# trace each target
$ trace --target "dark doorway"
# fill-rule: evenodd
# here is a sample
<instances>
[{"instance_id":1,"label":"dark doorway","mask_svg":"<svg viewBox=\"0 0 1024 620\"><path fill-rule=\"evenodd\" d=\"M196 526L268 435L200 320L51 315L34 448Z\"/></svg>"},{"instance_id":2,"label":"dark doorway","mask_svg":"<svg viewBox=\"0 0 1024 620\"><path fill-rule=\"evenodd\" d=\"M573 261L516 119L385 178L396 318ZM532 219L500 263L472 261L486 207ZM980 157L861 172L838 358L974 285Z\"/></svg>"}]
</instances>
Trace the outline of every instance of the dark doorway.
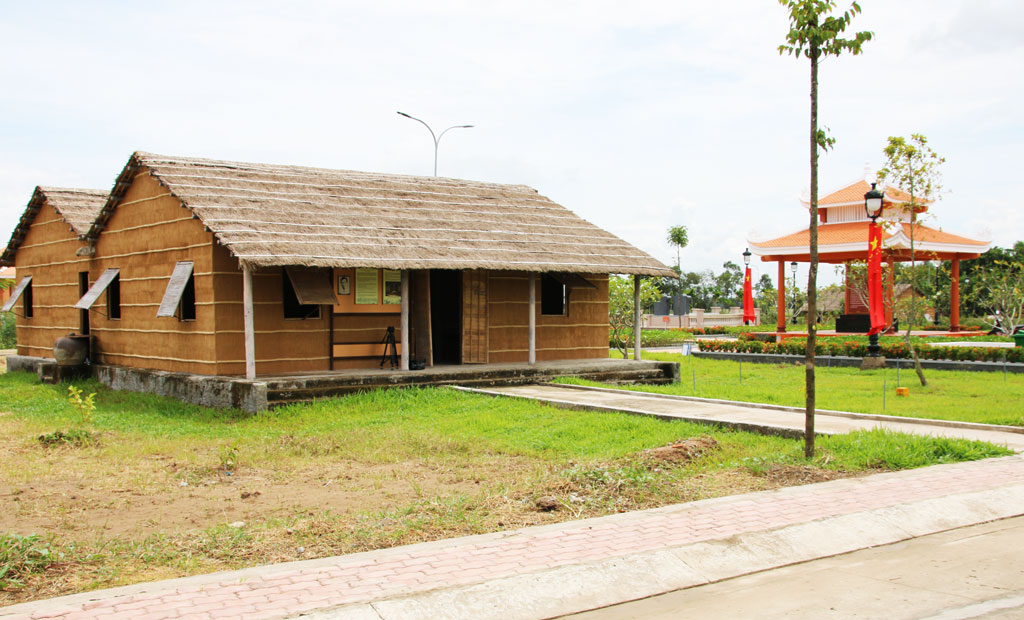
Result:
<instances>
[{"instance_id":1,"label":"dark doorway","mask_svg":"<svg viewBox=\"0 0 1024 620\"><path fill-rule=\"evenodd\" d=\"M89 310L85 309L81 309L79 313L80 323L79 334L83 335L87 335L90 333ZM79 272L79 300L89 290L89 271Z\"/></svg>"},{"instance_id":2,"label":"dark doorway","mask_svg":"<svg viewBox=\"0 0 1024 620\"><path fill-rule=\"evenodd\" d=\"M432 333L433 360L435 364L461 364L461 317L462 295L462 275L460 271L452 270L432 270L430 276L431 327Z\"/></svg>"}]
</instances>

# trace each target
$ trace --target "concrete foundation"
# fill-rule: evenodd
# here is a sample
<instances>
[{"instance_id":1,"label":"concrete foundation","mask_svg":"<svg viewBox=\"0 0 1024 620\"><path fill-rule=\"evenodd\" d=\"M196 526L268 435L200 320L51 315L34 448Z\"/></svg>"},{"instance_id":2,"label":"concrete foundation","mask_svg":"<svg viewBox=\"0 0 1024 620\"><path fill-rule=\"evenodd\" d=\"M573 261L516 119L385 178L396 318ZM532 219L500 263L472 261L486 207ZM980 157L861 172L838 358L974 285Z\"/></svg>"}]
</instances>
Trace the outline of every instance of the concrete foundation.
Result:
<instances>
[{"instance_id":1,"label":"concrete foundation","mask_svg":"<svg viewBox=\"0 0 1024 620\"><path fill-rule=\"evenodd\" d=\"M619 383L678 383L680 374L679 364L674 362L617 360L606 359L550 362L534 364L485 364L436 367L419 371L358 370L261 377L254 380L232 377L199 375L105 365L89 366L96 379L113 389L161 395L177 399L187 403L219 408L235 408L255 412L295 402L303 402L371 389L441 385L485 386L512 385L546 382L560 376L576 376L596 381ZM55 362L51 359L15 355L8 357L8 369L35 372L41 376L54 377Z\"/></svg>"},{"instance_id":2,"label":"concrete foundation","mask_svg":"<svg viewBox=\"0 0 1024 620\"><path fill-rule=\"evenodd\" d=\"M860 367L861 370L870 370L884 368L886 367L886 358L883 356L867 356L862 359Z\"/></svg>"}]
</instances>

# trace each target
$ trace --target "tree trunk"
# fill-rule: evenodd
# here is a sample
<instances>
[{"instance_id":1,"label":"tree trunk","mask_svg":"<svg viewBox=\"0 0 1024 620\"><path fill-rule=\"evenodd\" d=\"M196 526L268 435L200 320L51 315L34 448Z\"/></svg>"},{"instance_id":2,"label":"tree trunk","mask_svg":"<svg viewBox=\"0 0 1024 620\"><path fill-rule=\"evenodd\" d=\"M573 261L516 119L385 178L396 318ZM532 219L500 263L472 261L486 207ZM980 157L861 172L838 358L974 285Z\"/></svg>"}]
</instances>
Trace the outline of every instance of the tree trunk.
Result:
<instances>
[{"instance_id":1,"label":"tree trunk","mask_svg":"<svg viewBox=\"0 0 1024 620\"><path fill-rule=\"evenodd\" d=\"M808 334L805 357L805 377L806 389L804 453L806 458L813 457L815 446L815 402L816 398L815 371L816 324L817 314L816 304L817 300L816 282L818 262L818 229L817 225L818 213L818 134L817 117L818 65L819 51L817 45L812 43L810 51L811 73L811 120L810 135L811 197L810 220L810 260L807 299L808 306L807 319Z\"/></svg>"},{"instance_id":2,"label":"tree trunk","mask_svg":"<svg viewBox=\"0 0 1024 620\"><path fill-rule=\"evenodd\" d=\"M911 184L910 242L911 262L910 278L911 290L911 307L907 323L907 328L905 334L905 344L910 351L914 362L914 368L922 387L927 386L927 382L916 350L911 343L911 335L912 321L917 315L917 293L916 289L917 273L915 255L916 209L913 181Z\"/></svg>"}]
</instances>

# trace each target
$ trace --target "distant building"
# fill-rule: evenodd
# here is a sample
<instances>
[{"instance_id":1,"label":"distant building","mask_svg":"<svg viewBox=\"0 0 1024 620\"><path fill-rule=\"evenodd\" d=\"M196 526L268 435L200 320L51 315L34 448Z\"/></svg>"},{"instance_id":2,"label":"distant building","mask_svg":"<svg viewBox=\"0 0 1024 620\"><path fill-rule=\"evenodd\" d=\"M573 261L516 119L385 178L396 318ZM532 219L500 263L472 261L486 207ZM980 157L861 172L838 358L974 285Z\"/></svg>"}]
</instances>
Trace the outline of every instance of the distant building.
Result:
<instances>
[{"instance_id":1,"label":"distant building","mask_svg":"<svg viewBox=\"0 0 1024 620\"><path fill-rule=\"evenodd\" d=\"M920 214L927 212L929 201L917 197L917 212L912 214L906 206L910 200L910 195L896 187L886 187L882 215L878 222L883 225L883 269L886 319L891 325L894 291L894 263L910 261L911 236L913 236L916 261L948 260L952 263L951 316L951 331L959 331L959 261L977 258L991 247L991 241L972 238L923 225L917 220ZM867 180L861 179L818 199L818 241L819 263L847 265L847 277L844 296L845 312L850 324L864 323L853 319L867 315L867 307L862 295L858 295L849 277L849 262L867 260L869 222L864 205L864 195L872 188ZM786 280L787 262L809 262L810 230L806 228L774 239L748 239L751 251L766 262L778 262L778 332L786 331ZM809 200L804 200L804 206L809 209ZM842 330L840 320L836 328Z\"/></svg>"}]
</instances>

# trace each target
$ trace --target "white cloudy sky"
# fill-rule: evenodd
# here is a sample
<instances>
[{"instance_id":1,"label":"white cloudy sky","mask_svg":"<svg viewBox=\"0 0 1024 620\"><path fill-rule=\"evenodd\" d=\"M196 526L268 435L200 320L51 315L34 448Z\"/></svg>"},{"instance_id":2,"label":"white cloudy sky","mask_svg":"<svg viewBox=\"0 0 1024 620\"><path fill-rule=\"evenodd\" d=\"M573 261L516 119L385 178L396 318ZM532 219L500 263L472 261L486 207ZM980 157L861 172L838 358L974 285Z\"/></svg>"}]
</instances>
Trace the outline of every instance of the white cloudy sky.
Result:
<instances>
[{"instance_id":1,"label":"white cloudy sky","mask_svg":"<svg viewBox=\"0 0 1024 620\"><path fill-rule=\"evenodd\" d=\"M683 252L683 269L718 269L725 260L738 261L750 234L786 233L806 224L798 199L808 184L808 64L776 53L788 27L785 9L773 0L691 1L390 1L106 2L7 2L0 14L0 236L6 241L36 184L108 188L132 151L425 175L432 173L432 144L425 128L394 113L403 110L440 128L471 123L477 128L449 132L441 142L439 175L528 185L670 264L675 254L663 240L669 225L687 224L692 242ZM1017 200L1024 149L1024 4L1017 0L864 0L853 28L876 33L861 56L827 60L821 71L821 118L839 143L822 161L821 184L825 191L861 177L866 161L877 169L887 136L923 133L947 160L943 168L946 194L934 211L938 226L971 235L985 231L1002 247L1024 238L1024 216Z\"/></svg>"}]
</instances>

